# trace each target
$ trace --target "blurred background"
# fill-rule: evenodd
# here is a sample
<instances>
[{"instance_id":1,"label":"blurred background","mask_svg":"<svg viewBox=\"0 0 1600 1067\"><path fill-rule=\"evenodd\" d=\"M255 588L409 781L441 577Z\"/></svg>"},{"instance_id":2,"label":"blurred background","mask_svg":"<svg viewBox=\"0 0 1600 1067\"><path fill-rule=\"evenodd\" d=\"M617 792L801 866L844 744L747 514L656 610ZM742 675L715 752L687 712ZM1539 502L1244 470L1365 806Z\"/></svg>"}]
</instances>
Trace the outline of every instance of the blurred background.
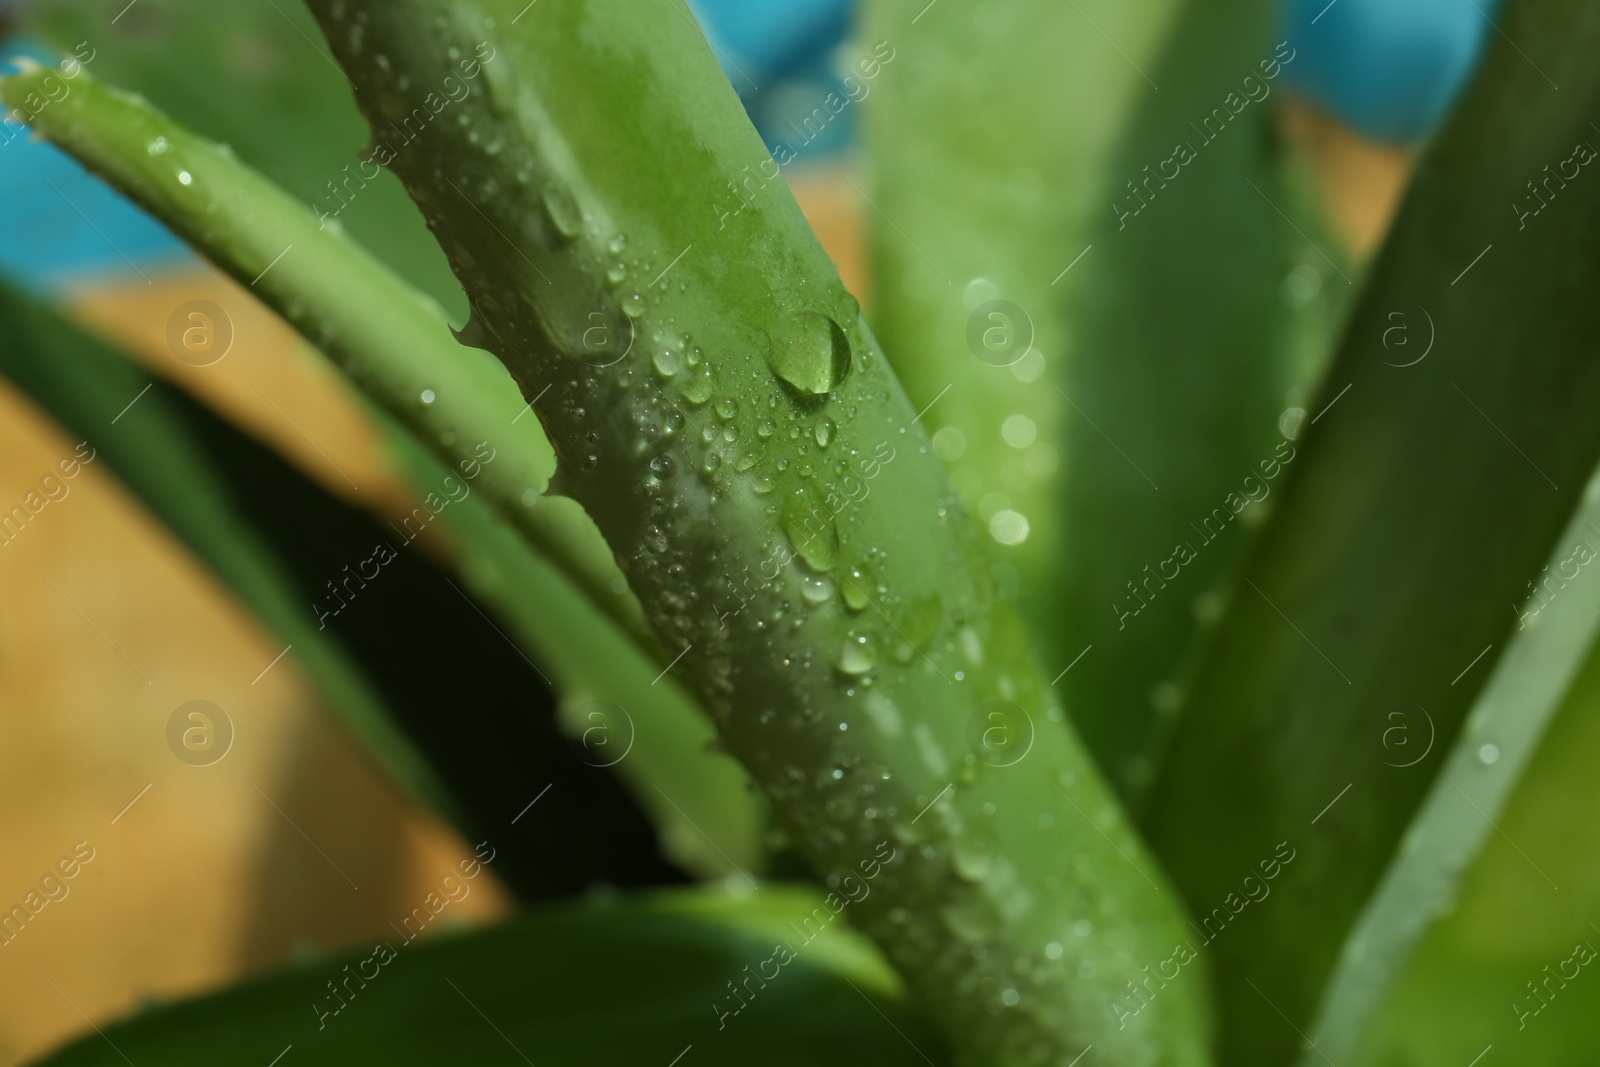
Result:
<instances>
[{"instance_id":1,"label":"blurred background","mask_svg":"<svg viewBox=\"0 0 1600 1067\"><path fill-rule=\"evenodd\" d=\"M100 463L92 462L26 531L0 549L0 901L9 907L81 841L94 853L64 899L53 903L0 951L0 1063L18 1062L138 1005L211 989L288 959L385 936L476 845L399 793L338 725L299 663ZM280 470L266 460L253 507L272 513L314 571L330 574L364 552L379 527L360 510L399 517L416 505L405 479L390 467L362 404L273 314L53 148L18 137L0 148L0 275L138 355L145 367L287 460ZM404 579L355 605L338 623L350 644L415 649L413 673L392 683L420 707L448 712L466 735L490 715L523 722L525 749L504 754L525 790L504 798L505 822L487 829L498 858L439 926L488 922L524 900L684 880L697 871L691 856L656 840L633 800L563 740L537 673L443 583L450 543L431 534ZM221 140L309 200L364 141L352 107L327 108L345 93L299 7L267 0L122 0L106 3L0 3L1 54L56 62L65 43L89 42L98 77L138 88L190 126ZM1299 49L1287 93L1274 96L1275 123L1310 175L1325 229L1358 264L1383 239L1416 153L1473 67L1494 6L1442 0L1288 0L1281 34ZM695 13L763 138L795 151L782 172L852 291L870 303L854 145L862 108L847 108L819 134L801 134L804 119L830 91L844 93L855 6L851 0L692 0ZM387 173L340 218L356 236L462 320L460 294L420 224L393 225L410 208ZM22 499L79 441L0 377L0 504ZM217 305L231 324L231 348L207 367L176 358L169 332L177 309L197 299ZM184 759L168 738L173 713L195 699L221 710L230 744L210 763ZM982 17L989 4L934 0ZM314 486L318 507L284 511ZM1110 0L1080 0L1087 18ZM467 655L481 680L464 682ZM1084 102L1059 100L1064 116Z\"/></svg>"}]
</instances>

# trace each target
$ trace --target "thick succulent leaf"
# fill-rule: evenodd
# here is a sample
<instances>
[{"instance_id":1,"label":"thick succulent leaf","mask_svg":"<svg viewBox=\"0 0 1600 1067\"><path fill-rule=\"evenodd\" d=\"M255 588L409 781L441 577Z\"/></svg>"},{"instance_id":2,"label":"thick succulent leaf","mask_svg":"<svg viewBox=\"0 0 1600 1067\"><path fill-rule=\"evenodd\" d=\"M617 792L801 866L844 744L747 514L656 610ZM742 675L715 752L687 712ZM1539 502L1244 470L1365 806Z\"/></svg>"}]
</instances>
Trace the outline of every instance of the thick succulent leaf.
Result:
<instances>
[{"instance_id":1,"label":"thick succulent leaf","mask_svg":"<svg viewBox=\"0 0 1600 1067\"><path fill-rule=\"evenodd\" d=\"M136 98L98 83L82 66L69 61L60 72L42 67L0 80L0 98L26 113L33 128L123 191L284 316L374 400L420 437L446 463L481 471L479 486L542 554L557 563L597 607L653 650L635 601L614 587L620 576L605 546L589 524L562 504L538 506L553 465L549 446L503 370L493 360L454 343L438 306L422 297L344 235L336 220L320 217L236 158L229 148L203 139ZM494 462L481 463L482 447L493 449Z\"/></svg>"},{"instance_id":2,"label":"thick succulent leaf","mask_svg":"<svg viewBox=\"0 0 1600 1067\"><path fill-rule=\"evenodd\" d=\"M1600 1007L1600 985L1592 975L1600 937L1600 851L1595 842L1595 812L1600 809L1600 781L1593 770L1600 759L1600 654L1591 654L1503 812L1484 809L1494 820L1481 856L1470 868L1460 894L1446 905L1447 914L1427 933L1405 978L1385 999L1373 1031L1357 1055L1335 1062L1376 1067L1443 1067L1466 1064L1492 1046L1483 1063L1582 1064L1600 1058L1600 1030L1593 1024ZM1581 539L1600 548L1600 537L1589 529ZM1585 572L1580 581L1593 585L1596 577Z\"/></svg>"},{"instance_id":3,"label":"thick succulent leaf","mask_svg":"<svg viewBox=\"0 0 1600 1067\"><path fill-rule=\"evenodd\" d=\"M1177 1L1132 5L1086 0L1075 6L1036 0L994 8L964 3L929 7L925 0L875 0L867 4L858 80L863 85L868 173L860 208L869 232L873 283L869 319L918 412L965 503L988 524L1003 590L1018 596L1048 667L1065 651L1060 606L1061 495L1070 464L1061 447L1070 409L1061 395L1074 334L1065 312L1065 296L1085 274L1103 266L1100 255L1084 251L1103 214L1106 158L1149 86L1137 68L1153 64ZM1069 106L1092 95L1095 107Z\"/></svg>"},{"instance_id":4,"label":"thick succulent leaf","mask_svg":"<svg viewBox=\"0 0 1600 1067\"><path fill-rule=\"evenodd\" d=\"M69 94L36 113L37 127L128 191L281 312L363 388L432 448L434 459L416 452L398 425L373 412L393 450L402 455L421 494L448 495L449 464L471 474L475 493L447 521L470 547L477 536L490 540L473 551L517 579L480 585L479 596L519 622L514 631L543 661L563 664L565 704L583 721L577 733L607 742L633 758L622 772L646 808L658 816L676 855L701 872L733 873L757 862L762 814L733 762L702 754L712 735L708 723L679 688L649 685L660 672L618 638L602 612L627 629L643 650L657 651L604 544L574 503L537 495L553 465L548 443L502 368L489 357L455 343L435 308L348 240L222 148L197 137L132 97L101 85L80 68L70 78L40 69L6 80L1 90L23 103L53 77L69 81ZM507 538L495 516L505 517L559 569L559 573ZM571 625L526 627L532 612L573 621ZM611 764L612 750L592 760Z\"/></svg>"},{"instance_id":5,"label":"thick succulent leaf","mask_svg":"<svg viewBox=\"0 0 1600 1067\"><path fill-rule=\"evenodd\" d=\"M1492 833L1504 807L1587 660L1600 630L1600 578L1582 568L1600 556L1600 480L1591 480L1583 506L1562 534L1543 573L1551 576L1537 598L1530 599L1517 629L1483 689L1395 857L1348 938L1313 1027L1308 1032L1320 1053L1338 1062L1352 1057L1374 1014L1404 970L1420 937L1440 913L1452 908L1462 875ZM1421 761L1428 741L1425 715L1397 718L1386 737L1397 762Z\"/></svg>"},{"instance_id":6,"label":"thick succulent leaf","mask_svg":"<svg viewBox=\"0 0 1600 1067\"><path fill-rule=\"evenodd\" d=\"M25 32L37 35L67 55L85 42L93 56L87 67L102 79L136 92L189 128L231 146L244 161L306 203L320 204L379 259L449 310L458 322L465 316L464 299L435 243L398 182L378 168L362 168L354 158L368 131L344 93L347 85L302 6L280 0L145 0L129 7L127 0L27 0L15 14Z\"/></svg>"},{"instance_id":7,"label":"thick succulent leaf","mask_svg":"<svg viewBox=\"0 0 1600 1067\"><path fill-rule=\"evenodd\" d=\"M1296 48L1273 35L1280 6L1273 0L1193 0L1184 6L1162 54L1146 67L1160 90L1149 87L1108 164L1097 171L1097 214L1069 298L1075 336L1065 377L1052 392L1067 409L1062 559L1051 601L1064 622L1060 662L1083 656L1061 679L1075 721L1120 791L1138 801L1149 787L1161 717L1174 711L1175 677L1200 619L1215 619L1221 577L1231 570L1264 506L1252 503L1235 521L1205 523L1225 500L1270 496L1283 469L1279 413L1304 401L1308 369L1331 344L1330 321L1352 283L1318 233L1276 135L1277 109Z\"/></svg>"},{"instance_id":8,"label":"thick succulent leaf","mask_svg":"<svg viewBox=\"0 0 1600 1067\"><path fill-rule=\"evenodd\" d=\"M1121 1026L1107 1003L1131 973L1170 956L1181 925L1144 852L1069 730L1046 727L1061 714L1028 656L1016 617L997 599L976 532L946 483L912 409L786 188L771 184L736 214L716 200L745 165L773 165L697 29L670 0L552 3L320 0L312 5L375 130L403 122L431 87L477 68L484 88L455 104L463 121L433 123L392 162L429 219L473 302L472 335L505 360L544 422L560 459L556 482L583 504L615 550L664 644L682 653L673 670L713 713L724 744L751 772L796 848L822 877L843 877L877 854L889 855L859 916L970 1062L1063 1063L1091 1044L1111 1063L1205 1062L1201 982L1188 982ZM641 343L616 365L598 367L584 338L596 321ZM993 761L992 700L1033 742Z\"/></svg>"},{"instance_id":9,"label":"thick succulent leaf","mask_svg":"<svg viewBox=\"0 0 1600 1067\"><path fill-rule=\"evenodd\" d=\"M26 298L0 288L0 371L74 434L89 442L120 479L288 647L288 660L307 673L342 721L398 783L454 819L467 833L491 835L504 852L495 868L524 900L581 892L598 876L618 885L654 884L682 877L653 848L654 830L605 773L571 753L554 717L554 700L519 650L513 649L422 551L400 551L350 605L322 625L315 604L328 601L326 583L372 555L376 545L400 543L393 529L331 496L263 447L186 396ZM731 854L747 861L756 834L717 823L723 803L699 798L721 784L712 768L700 793L681 788L675 797ZM701 853L671 850L690 865L717 872L728 867L702 843ZM510 820L547 784L553 794L542 802L551 819ZM484 510L470 495L440 515L444 525ZM543 586L522 581L507 585L538 603L553 595L549 576ZM729 796L740 797L737 767L723 760ZM437 490L443 473L435 468L420 474L417 486ZM603 841L584 828L583 819L602 821L609 830ZM469 661L473 672L441 671L438 664ZM461 707L473 708L473 730L460 727ZM653 791L640 797L646 807L661 802ZM629 664L619 659L615 672L626 677Z\"/></svg>"},{"instance_id":10,"label":"thick succulent leaf","mask_svg":"<svg viewBox=\"0 0 1600 1067\"><path fill-rule=\"evenodd\" d=\"M712 749L715 735L710 721L672 679L603 616L550 564L536 555L490 506L470 496L445 513L463 586L504 625L506 637L541 665L540 673L558 693L561 717L577 756L594 777L617 773L660 832L663 851L685 868L707 876L737 876L746 881L765 866L767 814L739 764ZM387 451L418 487L439 486L449 472L415 440L374 412L385 433ZM610 815L580 792L568 797L551 796L556 806L584 824L611 826ZM482 757L486 738L479 732L448 727L450 743L463 772ZM513 794L533 797L542 784L525 773L508 773L495 783ZM436 713L431 727L445 734L451 716ZM572 872L587 882L592 872ZM510 804L500 808L511 819Z\"/></svg>"},{"instance_id":11,"label":"thick succulent leaf","mask_svg":"<svg viewBox=\"0 0 1600 1067\"><path fill-rule=\"evenodd\" d=\"M433 904L422 901L392 938L352 956L320 959L211 997L158 1008L80 1040L41 1063L41 1067L158 1063L175 1067L224 1063L371 1064L404 1067L444 1063L671 1064L678 1058L713 1067L759 1063L790 1067L823 1063L867 1067L946 1063L938 1037L905 1007L896 978L871 946L811 890L766 889L741 897L685 891L533 914L496 928L411 943L406 937L427 926ZM469 866L446 878L446 894L469 888Z\"/></svg>"},{"instance_id":12,"label":"thick succulent leaf","mask_svg":"<svg viewBox=\"0 0 1600 1067\"><path fill-rule=\"evenodd\" d=\"M1184 569L1181 586L1146 607L1127 587L1169 556L1188 523L1272 456L1277 421L1310 350L1323 350L1329 315L1324 295L1286 308L1283 281L1296 268L1306 287L1325 274L1346 286L1277 209L1300 216L1271 127L1282 63L1270 37L1274 3L1036 4L927 10L915 0L887 0L872 6L865 39L897 42L913 61L884 69L865 103L872 133L873 324L931 431L956 486L997 540L997 558L1085 740L1121 793L1134 796L1149 780L1148 747L1160 684L1171 678L1194 626L1191 610L1238 548L1234 532ZM1117 217L1141 205L1125 185L1173 155L1175 141L1193 145L1199 157L1173 181L1149 180L1155 203L1132 220ZM1203 117L1202 100L1223 108L1210 143L1188 123ZM1248 93L1261 97L1235 114L1223 102ZM1094 107L1066 106L1092 96Z\"/></svg>"},{"instance_id":13,"label":"thick succulent leaf","mask_svg":"<svg viewBox=\"0 0 1600 1067\"><path fill-rule=\"evenodd\" d=\"M1600 36L1600 16L1587 7L1551 0L1525 0L1507 6L1503 39L1452 121L1425 158L1315 405L1312 418L1208 655L1191 681L1146 822L1153 841L1200 918L1242 899L1241 881L1283 843L1298 856L1271 885L1271 903L1251 907L1213 939L1228 1060L1281 1061L1309 1023L1340 945L1388 861L1517 621L1515 611L1571 514L1600 453L1600 364L1591 358L1600 315L1592 290L1600 265L1600 187L1579 172L1593 154L1600 73L1590 60ZM1430 715L1439 739L1434 756L1407 770L1390 766L1381 742L1392 712L1414 716L1420 706ZM1529 191L1532 180L1549 181L1547 208Z\"/></svg>"}]
</instances>

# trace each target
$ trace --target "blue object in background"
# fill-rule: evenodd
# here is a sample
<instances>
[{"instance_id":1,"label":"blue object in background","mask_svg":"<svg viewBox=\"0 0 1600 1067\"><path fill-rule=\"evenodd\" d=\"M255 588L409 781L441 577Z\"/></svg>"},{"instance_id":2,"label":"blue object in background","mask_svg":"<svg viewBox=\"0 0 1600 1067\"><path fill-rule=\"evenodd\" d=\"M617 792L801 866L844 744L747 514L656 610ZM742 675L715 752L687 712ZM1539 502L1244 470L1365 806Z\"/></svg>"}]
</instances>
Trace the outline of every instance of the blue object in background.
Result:
<instances>
[{"instance_id":1,"label":"blue object in background","mask_svg":"<svg viewBox=\"0 0 1600 1067\"><path fill-rule=\"evenodd\" d=\"M689 0L733 84L742 96L759 91L766 83L778 80L818 57L828 55L844 41L850 29L856 6L855 0Z\"/></svg>"},{"instance_id":2,"label":"blue object in background","mask_svg":"<svg viewBox=\"0 0 1600 1067\"><path fill-rule=\"evenodd\" d=\"M183 263L194 255L171 233L55 147L34 139L31 134L7 123L0 127L0 272L13 284L41 294L86 276L120 274L136 277L133 270ZM6 56L25 55L43 64L57 61L47 50L12 39L0 43Z\"/></svg>"},{"instance_id":3,"label":"blue object in background","mask_svg":"<svg viewBox=\"0 0 1600 1067\"><path fill-rule=\"evenodd\" d=\"M1366 136L1383 141L1412 141L1427 135L1440 120L1473 70L1499 4L1494 0L1285 0L1284 35L1298 52L1284 74L1294 89ZM156 268L194 258L179 240L57 150L8 128L0 137L0 274L38 292L87 275ZM783 143L804 161L835 155L851 142L859 108L853 100L815 136L805 121L831 92L846 95L836 60L852 26L857 0L689 0L726 71L770 149ZM43 63L55 62L47 48L11 38L0 55L26 54Z\"/></svg>"},{"instance_id":4,"label":"blue object in background","mask_svg":"<svg viewBox=\"0 0 1600 1067\"><path fill-rule=\"evenodd\" d=\"M1284 71L1290 87L1371 139L1393 143L1416 140L1430 133L1447 111L1475 67L1498 6L1497 0L1326 0L1287 0L1283 34L1299 54Z\"/></svg>"}]
</instances>

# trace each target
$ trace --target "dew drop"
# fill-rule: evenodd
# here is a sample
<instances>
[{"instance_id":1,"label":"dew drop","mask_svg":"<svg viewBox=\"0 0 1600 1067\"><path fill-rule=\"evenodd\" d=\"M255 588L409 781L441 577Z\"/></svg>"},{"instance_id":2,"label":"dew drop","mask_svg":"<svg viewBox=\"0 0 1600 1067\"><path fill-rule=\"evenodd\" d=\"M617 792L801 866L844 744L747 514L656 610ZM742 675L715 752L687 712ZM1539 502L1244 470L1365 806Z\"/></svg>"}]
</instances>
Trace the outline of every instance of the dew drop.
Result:
<instances>
[{"instance_id":1,"label":"dew drop","mask_svg":"<svg viewBox=\"0 0 1600 1067\"><path fill-rule=\"evenodd\" d=\"M814 571L827 572L837 565L840 548L837 528L832 516L823 511L814 513L797 498L791 498L780 515L780 525L798 554Z\"/></svg>"},{"instance_id":2,"label":"dew drop","mask_svg":"<svg viewBox=\"0 0 1600 1067\"><path fill-rule=\"evenodd\" d=\"M815 577L807 578L803 581L802 594L807 601L813 603L824 603L831 599L835 592L835 587L829 578L823 574Z\"/></svg>"},{"instance_id":3,"label":"dew drop","mask_svg":"<svg viewBox=\"0 0 1600 1067\"><path fill-rule=\"evenodd\" d=\"M1486 743L1478 750L1477 757L1479 762L1486 766L1492 765L1499 759L1500 753L1498 746L1492 743Z\"/></svg>"},{"instance_id":4,"label":"dew drop","mask_svg":"<svg viewBox=\"0 0 1600 1067\"><path fill-rule=\"evenodd\" d=\"M870 671L876 666L878 656L875 641L868 635L858 635L846 639L841 647L835 662L837 669L843 673L850 675L861 675Z\"/></svg>"},{"instance_id":5,"label":"dew drop","mask_svg":"<svg viewBox=\"0 0 1600 1067\"><path fill-rule=\"evenodd\" d=\"M692 404L698 406L709 400L713 391L713 384L708 368L703 365L684 376L679 387L681 395Z\"/></svg>"},{"instance_id":6,"label":"dew drop","mask_svg":"<svg viewBox=\"0 0 1600 1067\"><path fill-rule=\"evenodd\" d=\"M851 355L849 342L842 328L827 316L809 310L789 314L773 337L769 353L769 365L780 378L801 393L814 396L824 395L838 387L849 373Z\"/></svg>"},{"instance_id":7,"label":"dew drop","mask_svg":"<svg viewBox=\"0 0 1600 1067\"><path fill-rule=\"evenodd\" d=\"M154 155L164 154L170 150L170 142L163 136L154 139L147 144L147 154Z\"/></svg>"},{"instance_id":8,"label":"dew drop","mask_svg":"<svg viewBox=\"0 0 1600 1067\"><path fill-rule=\"evenodd\" d=\"M653 364L657 372L664 377L671 377L677 374L684 368L684 354L680 348L669 344L657 349L652 359Z\"/></svg>"},{"instance_id":9,"label":"dew drop","mask_svg":"<svg viewBox=\"0 0 1600 1067\"><path fill-rule=\"evenodd\" d=\"M820 447L826 447L832 440L837 426L830 417L823 415L817 419L814 428L814 436L817 443Z\"/></svg>"},{"instance_id":10,"label":"dew drop","mask_svg":"<svg viewBox=\"0 0 1600 1067\"><path fill-rule=\"evenodd\" d=\"M630 293L621 300L621 309L629 318L636 319L643 315L645 308L643 297L637 293Z\"/></svg>"},{"instance_id":11,"label":"dew drop","mask_svg":"<svg viewBox=\"0 0 1600 1067\"><path fill-rule=\"evenodd\" d=\"M841 587L843 600L848 608L853 611L860 611L867 607L869 602L866 590L869 580L860 568L852 568L848 573Z\"/></svg>"},{"instance_id":12,"label":"dew drop","mask_svg":"<svg viewBox=\"0 0 1600 1067\"><path fill-rule=\"evenodd\" d=\"M552 225L559 234L568 239L575 238L582 230L582 215L570 192L561 186L552 184L545 187L542 194L542 201L547 215Z\"/></svg>"},{"instance_id":13,"label":"dew drop","mask_svg":"<svg viewBox=\"0 0 1600 1067\"><path fill-rule=\"evenodd\" d=\"M435 402L437 395L433 389L428 388L421 391L419 399L423 405L430 405Z\"/></svg>"}]
</instances>

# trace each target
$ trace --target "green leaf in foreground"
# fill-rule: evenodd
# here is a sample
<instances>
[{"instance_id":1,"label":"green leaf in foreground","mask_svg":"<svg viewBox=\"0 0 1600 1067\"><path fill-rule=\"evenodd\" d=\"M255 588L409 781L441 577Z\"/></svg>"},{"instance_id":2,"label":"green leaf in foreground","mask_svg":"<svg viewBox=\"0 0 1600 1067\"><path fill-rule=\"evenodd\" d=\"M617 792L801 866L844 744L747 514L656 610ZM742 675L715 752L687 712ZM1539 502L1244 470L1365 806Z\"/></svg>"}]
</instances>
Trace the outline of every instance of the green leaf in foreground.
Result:
<instances>
[{"instance_id":1,"label":"green leaf in foreground","mask_svg":"<svg viewBox=\"0 0 1600 1067\"><path fill-rule=\"evenodd\" d=\"M1600 805L1600 654L1592 653L1503 810L1493 814L1496 823L1457 896L1423 940L1408 973L1382 1004L1376 1023L1350 1067L1460 1067L1491 1045L1502 1063L1581 1064L1600 1058L1600 1032L1593 1023L1600 1011L1600 984L1593 975L1600 937L1600 849L1594 848L1595 814ZM1600 548L1600 538L1591 529L1582 540Z\"/></svg>"},{"instance_id":2,"label":"green leaf in foreground","mask_svg":"<svg viewBox=\"0 0 1600 1067\"><path fill-rule=\"evenodd\" d=\"M485 89L456 103L462 121L435 123L392 162L433 227L474 305L468 334L501 356L540 415L559 457L555 483L582 503L607 538L688 688L710 709L727 748L748 767L793 843L823 879L842 879L881 852L890 856L858 914L968 1062L1064 1063L1093 1043L1109 1063L1205 1063L1202 980L1174 983L1146 1009L1119 1019L1112 1002L1136 976L1172 956L1182 928L1170 899L1031 662L1019 622L996 598L977 534L950 490L909 404L786 188L771 185L735 215L717 202L735 173L769 159L699 32L669 0L548 4L318 1L312 6L375 131L398 129L430 93L478 65ZM585 334L597 327L638 343L611 366L586 360Z\"/></svg>"},{"instance_id":3,"label":"green leaf in foreground","mask_svg":"<svg viewBox=\"0 0 1600 1067\"><path fill-rule=\"evenodd\" d=\"M136 92L183 125L230 146L243 161L305 203L319 204L378 259L447 308L457 320L465 314L465 301L441 254L397 180L356 154L367 132L357 109L342 96L348 84L323 51L307 46L316 25L297 4L252 0L161 0L129 6L128 0L31 0L14 8L24 33L50 42L64 55L85 44L88 69L106 82Z\"/></svg>"},{"instance_id":4,"label":"green leaf in foreground","mask_svg":"<svg viewBox=\"0 0 1600 1067\"><path fill-rule=\"evenodd\" d=\"M1556 576L1527 605L1521 623L1489 678L1385 875L1350 933L1314 1025L1308 1030L1321 1054L1341 1063L1355 1055L1372 1019L1404 971L1416 945L1433 920L1453 906L1461 877L1495 830L1502 811L1543 739L1546 726L1570 700L1569 690L1591 656L1600 627L1600 575L1584 567L1600 558L1600 479L1591 479L1581 508L1562 535L1544 572ZM1397 722L1387 737L1398 762L1409 762L1412 750L1420 758L1426 738L1422 716L1411 716ZM1558 889L1552 880L1533 887L1538 896ZM1588 933L1573 922L1574 935L1588 941ZM1573 781L1573 797L1589 791ZM1301 1067L1310 1067L1313 1053L1304 1054ZM1527 859L1527 868L1539 873L1538 865Z\"/></svg>"},{"instance_id":5,"label":"green leaf in foreground","mask_svg":"<svg viewBox=\"0 0 1600 1067\"><path fill-rule=\"evenodd\" d=\"M454 820L473 840L487 833L505 848L496 870L524 900L587 889L594 874L624 885L674 875L639 842L658 827L663 851L689 870L718 876L761 867L763 814L736 762L707 750L712 725L669 680L651 685L660 671L470 491L471 481L449 471L378 411L371 413L391 455L419 495L452 499L426 526L453 546L461 575L458 586L392 528L323 492L277 457L182 393L32 301L0 287L0 371L72 432L83 437L118 476L284 644L368 753L404 789ZM318 619L328 580L350 563L368 558L377 542L398 550L346 610ZM546 785L555 792L543 809L578 810L609 825L603 840L568 820L511 822ZM590 735L576 758L551 719L555 697L540 688L530 658L546 663L565 710L580 720L571 736ZM607 780L615 772L654 819L649 827ZM461 587L503 618L499 632ZM440 673L434 664L466 661L473 671ZM462 730L457 711L470 706L473 729Z\"/></svg>"},{"instance_id":6,"label":"green leaf in foreground","mask_svg":"<svg viewBox=\"0 0 1600 1067\"><path fill-rule=\"evenodd\" d=\"M894 974L814 891L765 890L742 899L709 892L664 893L610 905L586 905L533 914L491 929L408 943L405 935L428 924L412 918L395 936L354 955L314 961L214 996L160 1008L79 1041L44 1061L41 1067L84 1067L126 1062L167 1066L267 1063L286 1053L296 1064L409 1067L445 1063L668 1064L687 1051L697 1065L736 1067L755 1062L781 1067L839 1064L849 1067L923 1067L945 1061L937 1037L904 1006ZM470 877L452 870L443 883L445 894L471 891Z\"/></svg>"},{"instance_id":7,"label":"green leaf in foreground","mask_svg":"<svg viewBox=\"0 0 1600 1067\"><path fill-rule=\"evenodd\" d=\"M1242 881L1283 842L1297 855L1271 886L1271 896L1212 933L1227 1062L1266 1063L1289 1056L1312 1017L1346 934L1381 876L1517 619L1516 614L1600 458L1600 363L1593 359L1600 318L1591 280L1600 274L1600 175L1591 165L1600 111L1599 12L1564 0L1512 0L1501 27L1521 50L1501 41L1422 164L1315 406L1315 415L1204 662L1192 678L1146 820L1152 840L1201 921L1243 896ZM1425 708L1437 731L1436 756L1407 769L1381 746L1394 712L1414 718ZM1549 166L1575 176L1535 218L1526 187ZM1412 336L1405 348L1385 347L1386 334L1399 324Z\"/></svg>"},{"instance_id":8,"label":"green leaf in foreground","mask_svg":"<svg viewBox=\"0 0 1600 1067\"><path fill-rule=\"evenodd\" d=\"M588 595L593 604L649 648L653 645L631 597L612 588L618 573L604 545L583 517L541 496L552 469L550 450L501 367L481 353L453 343L443 313L343 234L336 220L327 222L237 159L228 148L199 137L133 96L102 85L79 66L73 74L37 67L0 80L0 98L29 115L31 127L125 193L284 316L367 394L409 429L448 465L466 462L482 467L480 487L525 537ZM480 465L474 451L481 441L494 447L496 461Z\"/></svg>"}]
</instances>

